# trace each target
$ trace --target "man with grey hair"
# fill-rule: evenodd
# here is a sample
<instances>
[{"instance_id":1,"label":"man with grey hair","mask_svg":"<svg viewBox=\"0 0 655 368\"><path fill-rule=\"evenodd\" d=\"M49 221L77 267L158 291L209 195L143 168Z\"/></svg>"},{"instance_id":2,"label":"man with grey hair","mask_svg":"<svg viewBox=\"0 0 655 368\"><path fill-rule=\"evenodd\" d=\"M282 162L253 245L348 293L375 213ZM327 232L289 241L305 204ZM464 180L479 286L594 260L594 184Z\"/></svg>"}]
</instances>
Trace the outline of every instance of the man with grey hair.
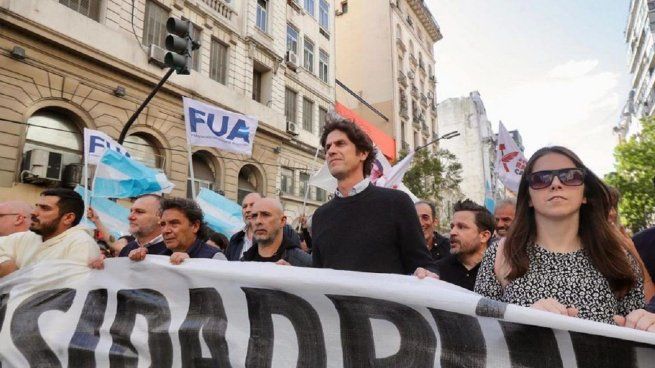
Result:
<instances>
[{"instance_id":1,"label":"man with grey hair","mask_svg":"<svg viewBox=\"0 0 655 368\"><path fill-rule=\"evenodd\" d=\"M495 207L494 214L496 225L495 237L501 238L506 236L511 225L515 217L516 203L514 199L510 198L506 198L498 202Z\"/></svg>"},{"instance_id":2,"label":"man with grey hair","mask_svg":"<svg viewBox=\"0 0 655 368\"><path fill-rule=\"evenodd\" d=\"M256 246L252 247L246 251L241 259L243 261L268 262L273 262L295 266L301 266L308 267L312 265L312 257L301 249L295 242L292 242L284 231L286 220L281 202L277 199L273 198L261 198L254 203L251 213L251 223Z\"/></svg>"},{"instance_id":3,"label":"man with grey hair","mask_svg":"<svg viewBox=\"0 0 655 368\"><path fill-rule=\"evenodd\" d=\"M0 203L0 237L9 235L14 233L27 231L32 223L31 218L31 214L33 210L32 206L26 202L22 201L8 201Z\"/></svg>"}]
</instances>

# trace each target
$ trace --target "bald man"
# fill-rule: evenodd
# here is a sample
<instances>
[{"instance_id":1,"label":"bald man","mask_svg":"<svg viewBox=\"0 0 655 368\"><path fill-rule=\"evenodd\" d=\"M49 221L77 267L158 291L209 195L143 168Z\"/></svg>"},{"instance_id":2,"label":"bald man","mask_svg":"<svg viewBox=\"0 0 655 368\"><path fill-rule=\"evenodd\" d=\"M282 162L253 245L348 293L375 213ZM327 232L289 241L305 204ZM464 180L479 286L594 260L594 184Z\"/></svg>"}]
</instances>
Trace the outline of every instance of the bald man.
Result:
<instances>
[{"instance_id":1,"label":"bald man","mask_svg":"<svg viewBox=\"0 0 655 368\"><path fill-rule=\"evenodd\" d=\"M256 245L247 250L241 259L243 261L266 262L274 262L298 266L309 267L312 263L311 255L305 252L299 247L297 243L290 241L284 230L286 223L286 219L281 202L277 199L273 198L261 198L254 203L251 212L251 224Z\"/></svg>"},{"instance_id":2,"label":"bald man","mask_svg":"<svg viewBox=\"0 0 655 368\"><path fill-rule=\"evenodd\" d=\"M9 235L14 233L27 231L31 224L31 214L33 210L32 206L26 202L20 201L8 201L0 203L0 237Z\"/></svg>"}]
</instances>

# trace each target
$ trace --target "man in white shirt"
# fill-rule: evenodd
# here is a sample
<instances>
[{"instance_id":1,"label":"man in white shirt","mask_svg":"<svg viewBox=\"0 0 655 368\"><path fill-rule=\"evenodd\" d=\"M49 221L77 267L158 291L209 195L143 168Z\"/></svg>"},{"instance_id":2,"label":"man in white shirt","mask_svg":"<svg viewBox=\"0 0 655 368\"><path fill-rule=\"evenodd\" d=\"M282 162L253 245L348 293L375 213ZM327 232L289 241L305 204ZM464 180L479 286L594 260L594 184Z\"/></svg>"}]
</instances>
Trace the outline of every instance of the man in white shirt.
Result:
<instances>
[{"instance_id":1,"label":"man in white shirt","mask_svg":"<svg viewBox=\"0 0 655 368\"><path fill-rule=\"evenodd\" d=\"M83 265L87 265L89 260L99 256L100 252L98 246L91 236L82 227L77 226L84 214L84 204L81 196L72 190L60 188L46 190L42 193L31 216L32 223L28 231L13 234L0 239L0 277L4 277L18 269L48 260L70 260Z\"/></svg>"},{"instance_id":2,"label":"man in white shirt","mask_svg":"<svg viewBox=\"0 0 655 368\"><path fill-rule=\"evenodd\" d=\"M8 201L0 203L0 237L9 235L18 232L23 232L28 230L31 223L31 214L33 210L33 207L24 201Z\"/></svg>"}]
</instances>

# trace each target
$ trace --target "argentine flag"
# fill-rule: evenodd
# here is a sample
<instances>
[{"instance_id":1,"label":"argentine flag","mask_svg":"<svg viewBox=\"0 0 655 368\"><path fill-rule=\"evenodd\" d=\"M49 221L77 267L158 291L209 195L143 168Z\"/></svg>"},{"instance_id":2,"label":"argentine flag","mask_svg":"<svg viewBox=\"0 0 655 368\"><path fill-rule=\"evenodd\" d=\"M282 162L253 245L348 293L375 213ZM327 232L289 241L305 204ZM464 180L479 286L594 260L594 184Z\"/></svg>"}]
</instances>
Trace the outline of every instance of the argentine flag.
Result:
<instances>
[{"instance_id":1,"label":"argentine flag","mask_svg":"<svg viewBox=\"0 0 655 368\"><path fill-rule=\"evenodd\" d=\"M229 238L238 231L242 230L245 224L242 219L241 207L237 203L230 200L219 194L205 188L202 188L196 199L196 201L203 211L205 220L210 228L225 235Z\"/></svg>"},{"instance_id":2,"label":"argentine flag","mask_svg":"<svg viewBox=\"0 0 655 368\"><path fill-rule=\"evenodd\" d=\"M98 216L100 220L111 234L117 239L121 236L129 234L129 224L128 219L129 213L128 209L106 198L95 198L93 193L89 191L90 205ZM91 229L95 229L96 225L85 216L82 220L83 225ZM77 184L75 191L85 198L85 188Z\"/></svg>"},{"instance_id":3,"label":"argentine flag","mask_svg":"<svg viewBox=\"0 0 655 368\"><path fill-rule=\"evenodd\" d=\"M136 197L144 194L155 193L170 193L174 186L167 178L164 173L159 173L152 169L132 159L112 150L106 150L99 162L96 168L92 189L95 197L123 198Z\"/></svg>"}]
</instances>

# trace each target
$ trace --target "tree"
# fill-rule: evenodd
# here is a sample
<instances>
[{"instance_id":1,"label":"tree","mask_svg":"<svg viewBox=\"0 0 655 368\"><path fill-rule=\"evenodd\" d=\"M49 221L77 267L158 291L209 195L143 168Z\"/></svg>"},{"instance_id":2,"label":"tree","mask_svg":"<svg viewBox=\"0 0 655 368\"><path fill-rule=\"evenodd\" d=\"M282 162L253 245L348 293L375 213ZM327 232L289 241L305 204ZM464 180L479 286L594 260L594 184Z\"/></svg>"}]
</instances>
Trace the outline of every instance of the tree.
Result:
<instances>
[{"instance_id":1,"label":"tree","mask_svg":"<svg viewBox=\"0 0 655 368\"><path fill-rule=\"evenodd\" d=\"M418 197L422 199L430 199L436 202L440 202L443 198L443 193L451 193L459 191L459 185L462 180L461 175L462 168L460 163L456 159L455 155L446 150L440 149L433 153L429 148L424 148L417 151L413 159L411 168L405 175L403 181L406 186ZM408 154L405 152L401 152L400 160Z\"/></svg>"},{"instance_id":2,"label":"tree","mask_svg":"<svg viewBox=\"0 0 655 368\"><path fill-rule=\"evenodd\" d=\"M622 196L619 209L623 222L634 232L641 230L652 224L655 216L655 118L651 117L642 120L642 130L639 134L616 146L614 155L616 160L616 171L606 175L605 179L609 184L614 186L620 191Z\"/></svg>"}]
</instances>

